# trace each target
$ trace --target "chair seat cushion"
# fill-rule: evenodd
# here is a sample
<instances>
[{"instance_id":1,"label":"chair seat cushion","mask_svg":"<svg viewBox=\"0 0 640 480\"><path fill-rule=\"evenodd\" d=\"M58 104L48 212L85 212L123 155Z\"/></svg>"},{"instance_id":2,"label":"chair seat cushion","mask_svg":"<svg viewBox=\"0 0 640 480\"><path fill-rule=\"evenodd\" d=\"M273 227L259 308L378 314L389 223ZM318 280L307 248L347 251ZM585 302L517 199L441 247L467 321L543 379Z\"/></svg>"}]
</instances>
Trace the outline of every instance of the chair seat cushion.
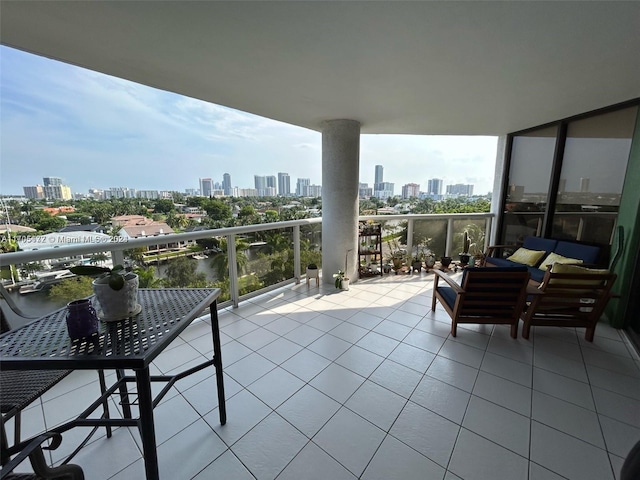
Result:
<instances>
[{"instance_id":1,"label":"chair seat cushion","mask_svg":"<svg viewBox=\"0 0 640 480\"><path fill-rule=\"evenodd\" d=\"M456 292L450 287L438 287L438 292L449 307L449 308L453 308L456 302Z\"/></svg>"}]
</instances>

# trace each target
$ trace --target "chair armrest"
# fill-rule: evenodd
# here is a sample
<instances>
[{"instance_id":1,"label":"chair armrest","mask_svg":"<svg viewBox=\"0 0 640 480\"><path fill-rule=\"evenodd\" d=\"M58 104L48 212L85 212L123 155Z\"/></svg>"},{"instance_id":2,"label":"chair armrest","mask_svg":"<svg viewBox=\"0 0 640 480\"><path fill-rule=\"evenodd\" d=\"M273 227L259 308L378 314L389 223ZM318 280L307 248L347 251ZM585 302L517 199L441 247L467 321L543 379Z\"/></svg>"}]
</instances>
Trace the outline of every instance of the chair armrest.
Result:
<instances>
[{"instance_id":1,"label":"chair armrest","mask_svg":"<svg viewBox=\"0 0 640 480\"><path fill-rule=\"evenodd\" d=\"M502 245L492 245L487 247L486 256L489 257L494 256L493 254L498 251L507 248L517 250L515 249L520 248L516 245L510 244L506 244Z\"/></svg>"},{"instance_id":2,"label":"chair armrest","mask_svg":"<svg viewBox=\"0 0 640 480\"><path fill-rule=\"evenodd\" d=\"M47 464L42 451L43 449L52 450L56 449L61 443L62 437L59 433L47 432L17 445L8 450L12 451L19 450L16 456L4 465L0 471L0 480L9 476L12 471L28 457L29 457L34 472L41 478L47 479L64 478L71 480L84 480L84 474L81 468L77 465L69 464L51 468ZM42 443L51 438L51 445L42 447Z\"/></svg>"},{"instance_id":3,"label":"chair armrest","mask_svg":"<svg viewBox=\"0 0 640 480\"><path fill-rule=\"evenodd\" d=\"M436 288L439 279L443 279L457 294L461 294L465 291L447 274L438 270L433 270L433 272L436 276L434 283L434 288Z\"/></svg>"}]
</instances>

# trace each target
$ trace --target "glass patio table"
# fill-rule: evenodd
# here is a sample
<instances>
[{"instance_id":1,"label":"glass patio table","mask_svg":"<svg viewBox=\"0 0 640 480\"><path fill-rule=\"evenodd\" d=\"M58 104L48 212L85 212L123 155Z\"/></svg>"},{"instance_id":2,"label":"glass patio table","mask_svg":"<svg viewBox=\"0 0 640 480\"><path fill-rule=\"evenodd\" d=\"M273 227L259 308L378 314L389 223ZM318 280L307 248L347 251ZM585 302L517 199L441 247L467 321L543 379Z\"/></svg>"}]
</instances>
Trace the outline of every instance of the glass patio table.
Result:
<instances>
[{"instance_id":1,"label":"glass patio table","mask_svg":"<svg viewBox=\"0 0 640 480\"><path fill-rule=\"evenodd\" d=\"M61 433L77 426L137 426L140 432L147 480L159 479L153 410L177 380L213 365L215 369L220 422L226 424L226 414L217 303L220 289L139 289L138 301L142 308L138 315L116 322L100 322L99 333L85 339L71 340L67 333L65 307L0 336L0 368L15 370L77 369L116 370L116 382L99 398L76 418L50 430ZM175 375L150 375L149 368L152 361L206 308L210 309L214 358ZM120 396L124 418L90 418L91 414L103 404L105 398L116 394ZM135 383L139 416L133 419L127 383ZM152 397L151 382L167 383L157 395ZM134 376L125 376L125 370L133 370Z\"/></svg>"}]
</instances>

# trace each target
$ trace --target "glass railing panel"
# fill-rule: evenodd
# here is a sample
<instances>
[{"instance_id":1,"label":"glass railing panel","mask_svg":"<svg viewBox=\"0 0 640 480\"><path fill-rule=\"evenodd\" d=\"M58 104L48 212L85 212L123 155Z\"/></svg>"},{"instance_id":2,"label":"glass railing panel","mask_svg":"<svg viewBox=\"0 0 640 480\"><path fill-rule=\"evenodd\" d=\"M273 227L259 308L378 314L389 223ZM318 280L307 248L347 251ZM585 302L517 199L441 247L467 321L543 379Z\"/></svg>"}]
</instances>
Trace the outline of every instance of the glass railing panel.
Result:
<instances>
[{"instance_id":1,"label":"glass railing panel","mask_svg":"<svg viewBox=\"0 0 640 480\"><path fill-rule=\"evenodd\" d=\"M422 248L427 249L435 255L438 261L445 254L446 248L447 230L448 220L446 217L442 219L428 219L414 220L412 245L415 254L417 248Z\"/></svg>"},{"instance_id":2,"label":"glass railing panel","mask_svg":"<svg viewBox=\"0 0 640 480\"><path fill-rule=\"evenodd\" d=\"M306 274L306 267L311 264L315 264L319 268L321 268L322 262L322 253L321 249L322 245L322 223L314 223L316 224L302 225L300 227L300 270L299 274L302 275Z\"/></svg>"}]
</instances>

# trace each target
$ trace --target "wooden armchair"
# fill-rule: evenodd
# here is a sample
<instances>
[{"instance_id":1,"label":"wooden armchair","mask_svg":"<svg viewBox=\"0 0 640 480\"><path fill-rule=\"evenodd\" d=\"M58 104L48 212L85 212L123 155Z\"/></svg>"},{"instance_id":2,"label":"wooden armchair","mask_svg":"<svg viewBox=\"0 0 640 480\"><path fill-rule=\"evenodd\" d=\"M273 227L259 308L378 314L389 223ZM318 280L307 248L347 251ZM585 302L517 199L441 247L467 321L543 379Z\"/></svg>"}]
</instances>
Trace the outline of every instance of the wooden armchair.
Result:
<instances>
[{"instance_id":1,"label":"wooden armchair","mask_svg":"<svg viewBox=\"0 0 640 480\"><path fill-rule=\"evenodd\" d=\"M506 324L511 325L511 336L516 339L520 315L525 305L529 273L526 267L475 267L465 269L459 286L447 273L434 270L435 275L432 303L432 312L435 308L437 299L452 319L451 334L455 337L457 333L457 325L461 323L484 324Z\"/></svg>"},{"instance_id":2,"label":"wooden armchair","mask_svg":"<svg viewBox=\"0 0 640 480\"><path fill-rule=\"evenodd\" d=\"M530 297L530 303L521 317L524 322L522 335L525 339L529 338L531 326L547 326L580 327L586 328L585 337L586 341L593 341L596 326L608 302L613 295L611 291L616 275L606 270L591 269L574 265L555 264L548 268L536 293Z\"/></svg>"}]
</instances>

